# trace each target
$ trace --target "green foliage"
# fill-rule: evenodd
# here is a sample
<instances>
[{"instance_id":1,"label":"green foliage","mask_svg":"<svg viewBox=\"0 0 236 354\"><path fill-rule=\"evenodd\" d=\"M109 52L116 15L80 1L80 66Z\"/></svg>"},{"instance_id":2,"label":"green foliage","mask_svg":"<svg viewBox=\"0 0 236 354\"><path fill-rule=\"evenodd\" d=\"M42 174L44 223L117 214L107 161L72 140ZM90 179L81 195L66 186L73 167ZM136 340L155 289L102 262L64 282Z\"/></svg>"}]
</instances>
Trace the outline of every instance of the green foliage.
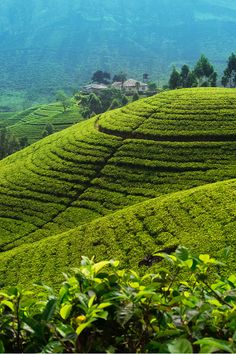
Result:
<instances>
[{"instance_id":1,"label":"green foliage","mask_svg":"<svg viewBox=\"0 0 236 354\"><path fill-rule=\"evenodd\" d=\"M31 108L19 113L14 114L7 122L8 130L18 138L20 139L27 137L27 139L30 144L41 139L44 132L47 125L53 125L53 132L57 132L70 126L82 120L80 109L76 104L72 105L69 110L68 108L65 113L62 105L58 103L54 103L49 105L42 105Z\"/></svg>"},{"instance_id":2,"label":"green foliage","mask_svg":"<svg viewBox=\"0 0 236 354\"><path fill-rule=\"evenodd\" d=\"M48 123L48 125L47 123L43 131L42 136L43 138L52 134L53 134L54 130L54 128L52 124Z\"/></svg>"},{"instance_id":3,"label":"green foliage","mask_svg":"<svg viewBox=\"0 0 236 354\"><path fill-rule=\"evenodd\" d=\"M180 88L181 86L181 78L180 74L176 69L175 67L174 67L170 76L169 83L169 88L172 89Z\"/></svg>"},{"instance_id":4,"label":"green foliage","mask_svg":"<svg viewBox=\"0 0 236 354\"><path fill-rule=\"evenodd\" d=\"M15 136L9 132L6 128L2 128L0 131L0 160L9 155L25 147L25 145L26 147L28 142L26 137L21 138L20 140Z\"/></svg>"},{"instance_id":5,"label":"green foliage","mask_svg":"<svg viewBox=\"0 0 236 354\"><path fill-rule=\"evenodd\" d=\"M127 74L123 72L121 72L119 73L114 75L113 80L111 81L116 82L120 82L124 83L127 79Z\"/></svg>"},{"instance_id":6,"label":"green foliage","mask_svg":"<svg viewBox=\"0 0 236 354\"><path fill-rule=\"evenodd\" d=\"M200 59L199 59L194 68L194 73L198 79L198 85L201 86L210 86L214 87L216 86L217 74L214 70L213 64L212 66L209 61L206 57L205 55L201 55Z\"/></svg>"},{"instance_id":7,"label":"green foliage","mask_svg":"<svg viewBox=\"0 0 236 354\"><path fill-rule=\"evenodd\" d=\"M144 276L134 270L120 269L118 261L102 261L95 264L94 259L83 257L79 268L73 270L72 275L68 276L58 292L42 284L37 285L40 290L38 294L18 288L11 288L0 293L0 319L1 325L0 340L2 352L108 352L150 352L183 353L224 351L232 353L236 351L235 324L236 275L232 274L228 277L221 276L216 270L223 264L206 254L192 256L189 250L180 246L174 254L158 254L159 258L163 258L169 266L161 269L155 273L147 271Z\"/></svg>"},{"instance_id":8,"label":"green foliage","mask_svg":"<svg viewBox=\"0 0 236 354\"><path fill-rule=\"evenodd\" d=\"M116 109L120 107L119 101L116 99L114 99L111 104L110 108L108 109L111 110Z\"/></svg>"},{"instance_id":9,"label":"green foliage","mask_svg":"<svg viewBox=\"0 0 236 354\"><path fill-rule=\"evenodd\" d=\"M97 94L92 93L88 95L82 94L76 95L75 98L79 103L81 107L81 112L84 118L92 117L94 113L97 114L105 112L109 110L121 107L127 105L129 101L127 97L119 90L112 88L104 90Z\"/></svg>"},{"instance_id":10,"label":"green foliage","mask_svg":"<svg viewBox=\"0 0 236 354\"><path fill-rule=\"evenodd\" d=\"M236 56L233 52L228 59L228 64L225 70L224 69L224 74L222 78L222 85L225 87L229 85L229 87L236 87Z\"/></svg>"},{"instance_id":11,"label":"green foliage","mask_svg":"<svg viewBox=\"0 0 236 354\"><path fill-rule=\"evenodd\" d=\"M202 55L194 67L192 72L187 64L183 65L180 72L174 67L169 80L169 89L185 88L198 87L196 86L203 87L217 87L217 74L214 70L213 64L212 66L206 57Z\"/></svg>"},{"instance_id":12,"label":"green foliage","mask_svg":"<svg viewBox=\"0 0 236 354\"><path fill-rule=\"evenodd\" d=\"M92 77L92 81L97 83L108 84L110 81L111 77L110 73L104 71L104 72L100 70L99 70L95 72Z\"/></svg>"},{"instance_id":13,"label":"green foliage","mask_svg":"<svg viewBox=\"0 0 236 354\"><path fill-rule=\"evenodd\" d=\"M64 112L71 107L72 103L71 104L71 99L66 95L64 91L58 91L56 96L56 100L61 104L64 110Z\"/></svg>"},{"instance_id":14,"label":"green foliage","mask_svg":"<svg viewBox=\"0 0 236 354\"><path fill-rule=\"evenodd\" d=\"M139 100L140 97L139 96L138 92L136 92L133 94L132 101L134 102L138 100Z\"/></svg>"}]
</instances>

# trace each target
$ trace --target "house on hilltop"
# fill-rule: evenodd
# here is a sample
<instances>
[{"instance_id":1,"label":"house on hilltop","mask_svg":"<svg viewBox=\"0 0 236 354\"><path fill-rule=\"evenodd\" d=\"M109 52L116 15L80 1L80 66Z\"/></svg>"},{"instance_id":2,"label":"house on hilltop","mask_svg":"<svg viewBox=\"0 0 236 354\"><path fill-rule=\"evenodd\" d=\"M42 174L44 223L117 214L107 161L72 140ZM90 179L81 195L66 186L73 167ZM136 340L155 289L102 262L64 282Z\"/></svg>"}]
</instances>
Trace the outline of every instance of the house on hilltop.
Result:
<instances>
[{"instance_id":1,"label":"house on hilltop","mask_svg":"<svg viewBox=\"0 0 236 354\"><path fill-rule=\"evenodd\" d=\"M83 87L83 92L88 93L98 93L102 91L103 90L109 89L108 88L108 86L104 84L99 84L93 83L88 85L87 85Z\"/></svg>"},{"instance_id":2,"label":"house on hilltop","mask_svg":"<svg viewBox=\"0 0 236 354\"><path fill-rule=\"evenodd\" d=\"M86 93L96 93L96 94L104 90L109 89L109 87L114 88L118 90L124 90L125 93L133 93L135 92L144 93L148 91L148 84L134 79L129 79L123 82L114 82L111 86L103 84L92 83L87 85L83 87L83 92Z\"/></svg>"},{"instance_id":3,"label":"house on hilltop","mask_svg":"<svg viewBox=\"0 0 236 354\"><path fill-rule=\"evenodd\" d=\"M124 89L124 91L128 93L129 92L133 92L137 91L141 93L148 91L148 85L145 83L133 79L129 79L124 82L125 83L119 82L114 82L112 85L113 88L120 89Z\"/></svg>"}]
</instances>

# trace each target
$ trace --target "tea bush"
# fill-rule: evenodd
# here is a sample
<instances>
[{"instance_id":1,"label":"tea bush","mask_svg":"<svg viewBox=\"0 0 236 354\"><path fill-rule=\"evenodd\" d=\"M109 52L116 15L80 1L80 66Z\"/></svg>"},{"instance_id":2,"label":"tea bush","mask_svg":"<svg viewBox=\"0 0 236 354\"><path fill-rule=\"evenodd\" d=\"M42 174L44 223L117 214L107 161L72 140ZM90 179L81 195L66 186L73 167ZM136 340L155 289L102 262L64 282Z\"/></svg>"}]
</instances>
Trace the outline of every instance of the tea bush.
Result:
<instances>
[{"instance_id":1,"label":"tea bush","mask_svg":"<svg viewBox=\"0 0 236 354\"><path fill-rule=\"evenodd\" d=\"M39 352L43 353L94 352L122 353L135 352L178 353L209 353L218 352L235 353L236 346L236 273L226 277L220 275L220 268L224 265L207 254L192 255L186 247L178 247L174 254L158 253L156 257L164 260L163 267L156 272L146 271L144 276L141 272L119 268L119 262L112 260L95 263L93 258L82 257L81 266L73 270L71 275L65 275L65 280L59 291L40 283L36 284L38 292L13 287L0 291L0 352ZM229 250L225 249L226 257Z\"/></svg>"}]
</instances>

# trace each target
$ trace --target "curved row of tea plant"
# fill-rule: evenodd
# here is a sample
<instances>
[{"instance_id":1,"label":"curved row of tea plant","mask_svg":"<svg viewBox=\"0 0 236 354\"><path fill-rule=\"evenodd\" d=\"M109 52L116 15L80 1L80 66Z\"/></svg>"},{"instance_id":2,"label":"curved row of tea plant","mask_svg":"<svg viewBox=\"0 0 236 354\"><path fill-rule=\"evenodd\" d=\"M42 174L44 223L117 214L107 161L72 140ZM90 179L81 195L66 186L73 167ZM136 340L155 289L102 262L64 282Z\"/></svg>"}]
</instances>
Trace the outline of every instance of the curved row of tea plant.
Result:
<instances>
[{"instance_id":1,"label":"curved row of tea plant","mask_svg":"<svg viewBox=\"0 0 236 354\"><path fill-rule=\"evenodd\" d=\"M236 140L236 122L235 118L236 114L236 93L234 89L206 88L198 89L186 89L168 92L140 101L137 108L135 103L114 112L105 113L99 121L99 130L127 137L140 137L143 139L173 139L177 141L188 138L190 140L227 140Z\"/></svg>"},{"instance_id":2,"label":"curved row of tea plant","mask_svg":"<svg viewBox=\"0 0 236 354\"><path fill-rule=\"evenodd\" d=\"M196 252L209 253L213 256L222 257L222 250L226 247L231 247L231 255L229 259L230 270L236 270L236 207L235 203L236 193L236 180L230 180L171 194L147 201L122 210L107 216L86 223L63 234L58 226L58 235L50 236L45 233L45 239L32 243L34 239L32 235L27 237L24 244L11 250L0 253L0 280L4 285L17 284L24 284L28 285L34 280L42 280L52 284L58 283L62 280L61 274L71 268L79 265L80 257L85 254L90 257L95 255L98 260L106 259L112 256L121 261L123 266L129 268L138 268L138 264L148 255L152 255L157 251L161 249L179 245L190 247Z\"/></svg>"},{"instance_id":3,"label":"curved row of tea plant","mask_svg":"<svg viewBox=\"0 0 236 354\"><path fill-rule=\"evenodd\" d=\"M187 248L178 247L174 254L158 254L158 258L171 263L170 267L156 272L147 272L144 276L133 270L119 269L119 262L114 260L95 263L93 259L83 257L80 266L72 272L72 276L67 276L59 292L39 282L37 292L13 288L0 292L0 352L40 352L38 353L99 352L126 353L130 352L181 353L206 353L221 352L234 353L236 349L236 334L235 330L236 312L236 273L224 278L218 273L221 263L207 254L191 255ZM226 256L229 250L225 250ZM211 271L211 279L208 278Z\"/></svg>"},{"instance_id":4,"label":"curved row of tea plant","mask_svg":"<svg viewBox=\"0 0 236 354\"><path fill-rule=\"evenodd\" d=\"M64 112L62 106L58 103L53 103L55 104L42 105L29 109L20 113L15 114L8 122L9 130L19 138L23 137L27 137L29 143L33 143L41 139L44 129L47 124L52 124L54 132L57 132L83 120L78 107L76 106L71 107L68 111Z\"/></svg>"}]
</instances>

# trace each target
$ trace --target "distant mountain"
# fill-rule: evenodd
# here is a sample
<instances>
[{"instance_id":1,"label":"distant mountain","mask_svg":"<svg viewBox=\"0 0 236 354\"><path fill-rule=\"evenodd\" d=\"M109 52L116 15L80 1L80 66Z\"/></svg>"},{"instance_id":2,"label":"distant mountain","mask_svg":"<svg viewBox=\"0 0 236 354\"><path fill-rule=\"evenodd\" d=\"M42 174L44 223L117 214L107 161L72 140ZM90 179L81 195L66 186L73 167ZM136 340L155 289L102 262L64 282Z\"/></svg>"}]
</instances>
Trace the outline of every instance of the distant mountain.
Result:
<instances>
[{"instance_id":1,"label":"distant mountain","mask_svg":"<svg viewBox=\"0 0 236 354\"><path fill-rule=\"evenodd\" d=\"M30 102L53 95L57 88L75 88L90 78L93 71L97 69L105 69L113 72L123 70L140 78L144 71L150 73L152 79L163 83L173 64L194 63L200 54L204 53L221 69L230 53L236 49L236 3L232 0L144 0L140 2L136 0L58 0L2 0L0 4L0 33L1 47L0 86L3 92L11 90L24 90L24 100Z\"/></svg>"}]
</instances>

